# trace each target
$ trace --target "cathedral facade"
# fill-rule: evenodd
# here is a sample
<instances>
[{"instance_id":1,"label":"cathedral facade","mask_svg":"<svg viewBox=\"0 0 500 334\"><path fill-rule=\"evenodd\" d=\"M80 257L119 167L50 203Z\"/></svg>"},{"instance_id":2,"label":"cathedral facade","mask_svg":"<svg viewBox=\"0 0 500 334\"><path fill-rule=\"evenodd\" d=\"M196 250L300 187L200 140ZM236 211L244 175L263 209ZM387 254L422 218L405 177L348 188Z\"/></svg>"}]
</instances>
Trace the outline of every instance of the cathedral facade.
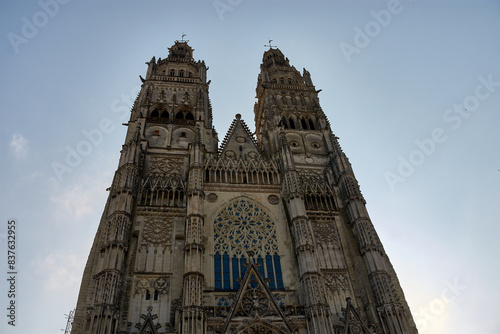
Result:
<instances>
[{"instance_id":1,"label":"cathedral facade","mask_svg":"<svg viewBox=\"0 0 500 334\"><path fill-rule=\"evenodd\" d=\"M172 333L184 334L249 333L346 333L416 334L417 330L396 275L368 215L363 198L349 161L341 148L319 103L318 94L307 71L298 72L278 48L271 47L264 53L256 88L255 119L255 136L237 113L221 144L213 127L206 64L193 58L193 50L185 40L174 42L166 59L151 59L140 91L132 108L125 141L107 201L84 272L71 334Z\"/></svg>"}]
</instances>

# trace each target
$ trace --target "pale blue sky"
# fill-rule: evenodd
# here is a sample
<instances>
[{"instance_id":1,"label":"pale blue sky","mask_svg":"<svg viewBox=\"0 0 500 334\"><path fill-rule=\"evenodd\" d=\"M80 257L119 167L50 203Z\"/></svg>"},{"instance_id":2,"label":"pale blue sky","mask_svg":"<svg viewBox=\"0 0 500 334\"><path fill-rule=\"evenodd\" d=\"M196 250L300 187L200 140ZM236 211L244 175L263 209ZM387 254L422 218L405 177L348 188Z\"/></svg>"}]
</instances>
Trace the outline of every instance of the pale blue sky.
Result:
<instances>
[{"instance_id":1,"label":"pale blue sky","mask_svg":"<svg viewBox=\"0 0 500 334\"><path fill-rule=\"evenodd\" d=\"M64 313L75 307L82 272L101 215L123 143L130 96L134 97L151 56L166 58L168 48L184 32L195 50L194 57L207 62L215 126L221 141L235 114L240 113L252 130L256 80L265 45L270 37L300 72L305 66L320 93L320 103L353 166L367 203L369 213L396 270L421 333L500 333L500 321L495 307L498 300L500 216L500 3L496 1L403 1L393 6L394 1L265 1L238 0L202 1L72 1L43 9L37 1L0 1L0 105L2 113L0 154L2 158L0 252L5 255L7 218L15 218L19 226L18 236L19 292L18 327L7 326L5 314L1 316L0 332L57 334L65 325ZM82 131L94 130L107 118L112 128L71 171L58 178L52 166L55 162L66 164L67 148L76 150L86 138ZM6 280L0 280L0 309L6 309ZM468 104L466 118L449 109L463 103ZM398 176L402 158L414 169ZM373 15L392 12L380 25ZM344 51L347 44L358 49L347 58ZM226 4L226 11L217 10L213 3ZM360 30L368 34L369 41L358 36ZM4 273L6 259L2 254L0 261ZM434 130L440 134L430 143ZM423 150L415 142L427 143ZM27 26L37 23L36 31Z\"/></svg>"}]
</instances>

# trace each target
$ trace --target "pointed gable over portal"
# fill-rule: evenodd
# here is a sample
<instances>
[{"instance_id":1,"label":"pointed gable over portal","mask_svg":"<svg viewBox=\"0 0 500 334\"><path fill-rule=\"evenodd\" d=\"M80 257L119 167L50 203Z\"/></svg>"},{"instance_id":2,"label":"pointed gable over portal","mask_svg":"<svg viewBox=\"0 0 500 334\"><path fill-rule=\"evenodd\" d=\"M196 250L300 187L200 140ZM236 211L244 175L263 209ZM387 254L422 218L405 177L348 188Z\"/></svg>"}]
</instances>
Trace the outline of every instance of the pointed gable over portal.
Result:
<instances>
[{"instance_id":1,"label":"pointed gable over portal","mask_svg":"<svg viewBox=\"0 0 500 334\"><path fill-rule=\"evenodd\" d=\"M262 153L256 141L245 122L241 118L241 114L236 114L235 118L232 123L220 147L219 152L220 157L235 160L247 160L261 158Z\"/></svg>"},{"instance_id":2,"label":"pointed gable over portal","mask_svg":"<svg viewBox=\"0 0 500 334\"><path fill-rule=\"evenodd\" d=\"M246 264L247 268L245 275L242 280L241 284L225 323L223 333L232 334L255 334L259 333L272 334L286 334L293 333L292 327L280 308L278 306L275 299L265 281L259 272L257 266L253 261L253 257L252 252L249 252L250 258L250 262Z\"/></svg>"}]
</instances>

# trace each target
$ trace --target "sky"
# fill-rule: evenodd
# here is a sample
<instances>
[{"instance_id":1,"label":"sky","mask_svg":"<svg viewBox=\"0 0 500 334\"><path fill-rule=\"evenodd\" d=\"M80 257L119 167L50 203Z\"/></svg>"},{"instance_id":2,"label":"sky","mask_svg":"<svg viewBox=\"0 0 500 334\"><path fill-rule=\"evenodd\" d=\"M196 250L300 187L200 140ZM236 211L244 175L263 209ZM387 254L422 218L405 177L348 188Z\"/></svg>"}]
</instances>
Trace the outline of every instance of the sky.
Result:
<instances>
[{"instance_id":1,"label":"sky","mask_svg":"<svg viewBox=\"0 0 500 334\"><path fill-rule=\"evenodd\" d=\"M76 306L81 277L117 165L131 106L146 72L145 61L169 55L167 48L184 35L194 49L194 57L207 63L215 127L221 141L236 113L254 130L253 104L262 55L270 38L300 72L305 66L320 94L320 103L355 171L372 221L393 264L421 334L500 333L500 318L497 311L500 272L498 244L500 235L500 3L496 1L280 1L222 0L189 1L1 0L0 5L0 159L0 265L3 274L0 283L0 333L58 334L66 325L65 315ZM8 227L15 225L16 327L8 324L9 291L7 259Z\"/></svg>"}]
</instances>

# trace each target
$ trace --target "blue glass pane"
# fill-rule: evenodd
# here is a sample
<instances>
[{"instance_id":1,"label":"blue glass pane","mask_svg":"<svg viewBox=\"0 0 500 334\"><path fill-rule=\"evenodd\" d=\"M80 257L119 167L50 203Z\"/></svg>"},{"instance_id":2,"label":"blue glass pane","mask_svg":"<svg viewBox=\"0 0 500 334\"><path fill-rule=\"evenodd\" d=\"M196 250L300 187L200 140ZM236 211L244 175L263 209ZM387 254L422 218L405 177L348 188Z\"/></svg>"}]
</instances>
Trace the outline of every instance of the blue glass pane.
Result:
<instances>
[{"instance_id":1,"label":"blue glass pane","mask_svg":"<svg viewBox=\"0 0 500 334\"><path fill-rule=\"evenodd\" d=\"M275 279L274 277L273 262L272 258L269 254L267 255L266 256L266 263L267 271L269 279L270 279L269 284L270 289L276 289Z\"/></svg>"},{"instance_id":2,"label":"blue glass pane","mask_svg":"<svg viewBox=\"0 0 500 334\"><path fill-rule=\"evenodd\" d=\"M259 256L257 260L258 266L258 270L260 274L263 277L261 278L265 278L265 271L263 263L263 259Z\"/></svg>"},{"instance_id":3,"label":"blue glass pane","mask_svg":"<svg viewBox=\"0 0 500 334\"><path fill-rule=\"evenodd\" d=\"M220 290L222 289L221 264L221 257L219 253L216 253L214 257L214 262L215 282L215 288L216 290Z\"/></svg>"},{"instance_id":4,"label":"blue glass pane","mask_svg":"<svg viewBox=\"0 0 500 334\"><path fill-rule=\"evenodd\" d=\"M239 283L237 279L237 278L241 277L239 275L239 262L235 255L232 260L233 272L233 289L236 290L239 288Z\"/></svg>"},{"instance_id":5,"label":"blue glass pane","mask_svg":"<svg viewBox=\"0 0 500 334\"><path fill-rule=\"evenodd\" d=\"M223 271L224 289L227 290L231 289L230 283L230 273L229 260L229 256L226 252L223 256Z\"/></svg>"},{"instance_id":6,"label":"blue glass pane","mask_svg":"<svg viewBox=\"0 0 500 334\"><path fill-rule=\"evenodd\" d=\"M241 256L240 262L241 268L241 277L243 278L246 272L247 267L244 265L246 262L246 260L244 256Z\"/></svg>"},{"instance_id":7,"label":"blue glass pane","mask_svg":"<svg viewBox=\"0 0 500 334\"><path fill-rule=\"evenodd\" d=\"M279 255L275 254L274 257L274 262L276 278L276 283L277 289L279 289L283 290L284 288L281 269L280 259Z\"/></svg>"}]
</instances>

